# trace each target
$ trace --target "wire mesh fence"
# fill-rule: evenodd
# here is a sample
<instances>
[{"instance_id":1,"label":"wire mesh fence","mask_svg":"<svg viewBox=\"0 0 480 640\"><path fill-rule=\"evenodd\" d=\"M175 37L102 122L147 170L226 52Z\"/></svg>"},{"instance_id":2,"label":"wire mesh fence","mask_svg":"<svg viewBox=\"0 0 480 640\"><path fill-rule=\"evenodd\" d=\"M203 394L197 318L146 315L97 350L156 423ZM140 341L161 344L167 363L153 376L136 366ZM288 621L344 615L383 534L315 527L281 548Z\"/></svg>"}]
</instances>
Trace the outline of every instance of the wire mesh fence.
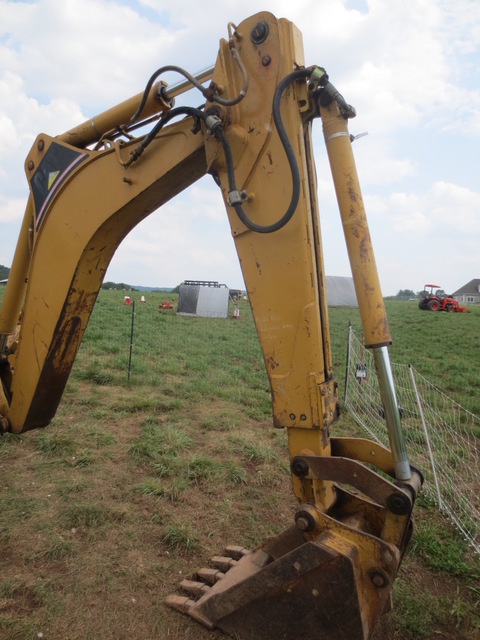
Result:
<instances>
[{"instance_id":1,"label":"wire mesh fence","mask_svg":"<svg viewBox=\"0 0 480 640\"><path fill-rule=\"evenodd\" d=\"M421 470L425 478L423 493L430 497L444 515L450 518L476 552L480 552L480 418L458 404L426 379L411 366L392 363L392 369L410 463ZM356 336L350 326L345 389L345 405L356 421L379 443L388 445L388 438L373 357Z\"/></svg>"}]
</instances>

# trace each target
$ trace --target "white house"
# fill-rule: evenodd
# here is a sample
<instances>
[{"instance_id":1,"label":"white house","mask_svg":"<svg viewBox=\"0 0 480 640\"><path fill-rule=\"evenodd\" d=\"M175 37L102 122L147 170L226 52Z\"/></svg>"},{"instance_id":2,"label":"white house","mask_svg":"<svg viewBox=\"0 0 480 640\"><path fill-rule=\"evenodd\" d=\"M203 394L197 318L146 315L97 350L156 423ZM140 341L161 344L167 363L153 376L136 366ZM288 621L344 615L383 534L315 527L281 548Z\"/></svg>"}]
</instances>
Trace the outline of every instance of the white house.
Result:
<instances>
[{"instance_id":1,"label":"white house","mask_svg":"<svg viewBox=\"0 0 480 640\"><path fill-rule=\"evenodd\" d=\"M480 279L474 279L453 293L452 296L456 301L462 304L471 304L480 303Z\"/></svg>"}]
</instances>

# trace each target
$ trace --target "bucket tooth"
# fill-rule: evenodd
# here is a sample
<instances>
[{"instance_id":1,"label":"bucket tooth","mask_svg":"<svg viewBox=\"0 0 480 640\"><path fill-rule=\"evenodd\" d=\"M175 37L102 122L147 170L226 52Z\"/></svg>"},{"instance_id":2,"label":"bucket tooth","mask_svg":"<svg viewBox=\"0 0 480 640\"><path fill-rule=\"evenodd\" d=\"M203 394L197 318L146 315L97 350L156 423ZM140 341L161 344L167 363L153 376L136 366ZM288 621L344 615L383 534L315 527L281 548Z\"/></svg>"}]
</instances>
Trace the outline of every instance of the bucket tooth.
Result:
<instances>
[{"instance_id":1,"label":"bucket tooth","mask_svg":"<svg viewBox=\"0 0 480 640\"><path fill-rule=\"evenodd\" d=\"M183 581L192 599L170 596L166 603L191 617L209 629L219 628L228 635L246 640L337 640L368 640L377 621L388 604L390 593L385 586L392 583L400 559L393 546L368 535L359 534L340 524L340 531L327 529L314 539L305 540L301 531L294 527L271 539L255 551L237 553L238 561L226 573L213 569L201 569L195 574L196 580ZM207 591L197 585L200 579L210 584ZM371 576L381 576L384 582L380 585Z\"/></svg>"},{"instance_id":2,"label":"bucket tooth","mask_svg":"<svg viewBox=\"0 0 480 640\"><path fill-rule=\"evenodd\" d=\"M238 545L228 545L225 549L224 554L236 560L240 560L244 556L252 552Z\"/></svg>"},{"instance_id":3,"label":"bucket tooth","mask_svg":"<svg viewBox=\"0 0 480 640\"><path fill-rule=\"evenodd\" d=\"M179 586L183 591L191 596L198 598L204 595L210 591L210 587L204 583L192 580L185 579L181 582Z\"/></svg>"},{"instance_id":4,"label":"bucket tooth","mask_svg":"<svg viewBox=\"0 0 480 640\"><path fill-rule=\"evenodd\" d=\"M166 599L166 604L172 608L180 612L185 614L189 614L190 609L197 603L189 598L184 596L174 595L169 595Z\"/></svg>"},{"instance_id":5,"label":"bucket tooth","mask_svg":"<svg viewBox=\"0 0 480 640\"><path fill-rule=\"evenodd\" d=\"M211 560L212 565L222 571L225 572L237 565L238 561L230 557L224 556L214 556Z\"/></svg>"},{"instance_id":6,"label":"bucket tooth","mask_svg":"<svg viewBox=\"0 0 480 640\"><path fill-rule=\"evenodd\" d=\"M207 568L202 568L196 572L197 578L206 582L207 583L212 585L221 580L225 577L225 574L221 571L217 569Z\"/></svg>"}]
</instances>

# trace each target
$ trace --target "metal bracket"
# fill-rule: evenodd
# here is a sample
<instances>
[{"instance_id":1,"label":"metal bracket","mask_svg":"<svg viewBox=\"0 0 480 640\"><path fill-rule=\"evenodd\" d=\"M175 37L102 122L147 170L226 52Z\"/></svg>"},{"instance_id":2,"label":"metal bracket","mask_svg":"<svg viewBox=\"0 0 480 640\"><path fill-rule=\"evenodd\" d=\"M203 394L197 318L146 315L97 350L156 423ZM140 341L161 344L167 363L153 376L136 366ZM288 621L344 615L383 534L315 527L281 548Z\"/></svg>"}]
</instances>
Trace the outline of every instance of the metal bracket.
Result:
<instances>
[{"instance_id":1,"label":"metal bracket","mask_svg":"<svg viewBox=\"0 0 480 640\"><path fill-rule=\"evenodd\" d=\"M245 190L239 191L241 190L234 190L229 192L227 201L230 206L234 206L237 204L241 204L248 200L248 195Z\"/></svg>"},{"instance_id":2,"label":"metal bracket","mask_svg":"<svg viewBox=\"0 0 480 640\"><path fill-rule=\"evenodd\" d=\"M292 474L301 464L308 465L308 474L303 476L318 480L338 482L352 486L376 503L397 515L406 515L412 510L413 506L412 498L408 490L395 485L377 474L362 463L348 458L323 456L296 456L291 460Z\"/></svg>"}]
</instances>

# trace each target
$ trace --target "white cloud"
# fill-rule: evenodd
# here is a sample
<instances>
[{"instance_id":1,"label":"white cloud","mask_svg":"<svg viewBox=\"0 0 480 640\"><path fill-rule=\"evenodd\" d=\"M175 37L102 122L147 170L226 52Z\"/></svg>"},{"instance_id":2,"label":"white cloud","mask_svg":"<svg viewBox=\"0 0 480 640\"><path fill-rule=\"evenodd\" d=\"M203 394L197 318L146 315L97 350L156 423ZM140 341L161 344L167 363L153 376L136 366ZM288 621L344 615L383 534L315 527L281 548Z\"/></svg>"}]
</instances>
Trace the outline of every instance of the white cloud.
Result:
<instances>
[{"instance_id":1,"label":"white cloud","mask_svg":"<svg viewBox=\"0 0 480 640\"><path fill-rule=\"evenodd\" d=\"M432 190L433 210L432 215L438 224L462 233L468 234L480 238L480 193L473 192L466 188L453 184L439 182L434 185Z\"/></svg>"},{"instance_id":2,"label":"white cloud","mask_svg":"<svg viewBox=\"0 0 480 640\"><path fill-rule=\"evenodd\" d=\"M18 198L8 198L0 197L0 223L10 223L23 220L26 203L26 199Z\"/></svg>"},{"instance_id":3,"label":"white cloud","mask_svg":"<svg viewBox=\"0 0 480 640\"><path fill-rule=\"evenodd\" d=\"M168 203L137 226L127 237L119 248L113 259L107 275L108 280L132 282L132 277L138 278L133 283L142 284L148 276L153 278L154 282L162 282L164 286L174 286L186 279L220 280L232 287L244 288L243 281L220 190L213 183L212 179L208 177Z\"/></svg>"},{"instance_id":4,"label":"white cloud","mask_svg":"<svg viewBox=\"0 0 480 640\"><path fill-rule=\"evenodd\" d=\"M39 101L43 102L48 97L61 95L80 104L94 108L108 100L113 104L131 95L138 82L144 83L172 44L175 34L141 17L125 3L94 0L84 0L80 3L73 0L69 0L59 3L55 0L40 0L27 6L15 3L3 2L0 7L2 13L0 35L15 33L10 51L9 69L21 70L29 92L39 96Z\"/></svg>"},{"instance_id":5,"label":"white cloud","mask_svg":"<svg viewBox=\"0 0 480 640\"><path fill-rule=\"evenodd\" d=\"M451 146L457 140L477 148L480 134L480 93L478 86L480 31L480 3L476 0L388 0L321 0L298 0L266 0L261 8L293 21L303 33L306 63L325 65L333 83L357 110L359 116L349 124L352 134L368 131L369 136L354 143L354 151L385 293L392 293L401 288L416 288L415 282L427 268L440 275L448 264L453 288L478 275L479 195L477 176L471 170L472 155ZM152 71L165 64L178 64L194 72L215 62L219 39L227 37L227 21L239 22L258 11L256 0L193 3L189 0L178 0L173 5L161 0L64 0L35 0L28 2L0 1L0 218L4 264L10 260L17 239L11 229L20 222L27 191L23 161L38 132L58 134L142 90ZM204 271L209 279L222 279L209 275L218 269L234 287L239 271L219 190L205 179L151 217L129 235L110 266L127 281L127 268L136 269L137 283L164 284L160 279L168 278L170 284ZM314 127L322 224L328 244L324 250L332 273L349 271L320 125ZM448 258L420 242L431 235L437 247L448 248Z\"/></svg>"},{"instance_id":6,"label":"white cloud","mask_svg":"<svg viewBox=\"0 0 480 640\"><path fill-rule=\"evenodd\" d=\"M413 232L419 235L434 233L438 235L444 234L448 237L459 234L480 234L480 194L454 184L439 182L432 185L428 191L422 194L417 193L413 194L397 193L392 194L388 200L385 208L389 208L393 219L393 227L398 233L409 234Z\"/></svg>"}]
</instances>

